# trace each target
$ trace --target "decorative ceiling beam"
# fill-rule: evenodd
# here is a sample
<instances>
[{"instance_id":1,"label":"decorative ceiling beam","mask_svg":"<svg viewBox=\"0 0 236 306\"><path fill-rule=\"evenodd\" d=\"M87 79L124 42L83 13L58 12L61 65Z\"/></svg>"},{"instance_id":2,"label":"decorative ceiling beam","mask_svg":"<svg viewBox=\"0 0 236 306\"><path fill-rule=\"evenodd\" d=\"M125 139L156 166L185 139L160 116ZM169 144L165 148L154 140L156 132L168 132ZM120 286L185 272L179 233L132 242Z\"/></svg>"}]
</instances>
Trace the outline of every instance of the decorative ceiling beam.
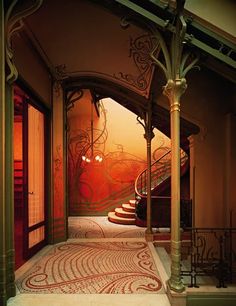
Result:
<instances>
[{"instance_id":1,"label":"decorative ceiling beam","mask_svg":"<svg viewBox=\"0 0 236 306\"><path fill-rule=\"evenodd\" d=\"M138 5L131 1L127 0L114 0L117 2L132 10L133 11L146 18L153 22L159 26L163 28L165 28L167 25L166 21L160 18L154 14Z\"/></svg>"},{"instance_id":2,"label":"decorative ceiling beam","mask_svg":"<svg viewBox=\"0 0 236 306\"><path fill-rule=\"evenodd\" d=\"M216 49L208 45L204 42L197 39L193 36L188 34L186 34L185 39L192 45L198 48L223 62L232 67L235 69L236 69L236 60L230 57L229 53L225 54L221 51L224 49L224 45L219 46L219 49ZM234 52L236 55L236 51L230 50L228 51Z\"/></svg>"},{"instance_id":3,"label":"decorative ceiling beam","mask_svg":"<svg viewBox=\"0 0 236 306\"><path fill-rule=\"evenodd\" d=\"M187 12L188 17L185 16L186 20L188 24L187 31L185 35L185 41L188 45L196 47L204 52L226 64L234 69L236 68L236 45L227 39L203 26L198 22L189 18L189 12ZM153 13L155 7L160 11L164 12L168 12L174 19L174 11L173 7L168 7L168 5L164 5L159 1L153 1L119 0L114 0L118 3L129 9L139 15L147 19L158 26L163 30L168 31L174 33L176 30L175 26L172 25L169 20L165 20L161 17ZM236 81L236 75L235 77L235 83ZM190 32L189 27L191 30Z\"/></svg>"}]
</instances>

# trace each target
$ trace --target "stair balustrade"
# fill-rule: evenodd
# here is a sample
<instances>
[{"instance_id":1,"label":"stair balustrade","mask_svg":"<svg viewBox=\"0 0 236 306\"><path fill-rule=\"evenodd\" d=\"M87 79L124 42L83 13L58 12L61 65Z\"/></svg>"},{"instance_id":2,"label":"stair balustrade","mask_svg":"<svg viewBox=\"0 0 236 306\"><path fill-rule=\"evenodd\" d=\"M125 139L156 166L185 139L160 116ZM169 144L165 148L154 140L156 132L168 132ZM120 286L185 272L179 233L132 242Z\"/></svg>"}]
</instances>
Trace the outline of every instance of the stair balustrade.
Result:
<instances>
[{"instance_id":1,"label":"stair balustrade","mask_svg":"<svg viewBox=\"0 0 236 306\"><path fill-rule=\"evenodd\" d=\"M171 174L171 150L169 150L158 159L153 162L151 166L151 187L152 191L156 189L158 186L160 189L161 184L165 182L166 180L170 178ZM135 192L137 197L142 198L146 198L147 196L147 184L146 186L147 178L147 169L144 169L138 176L135 182ZM181 158L181 175L185 172L188 165L188 156L182 149L180 154Z\"/></svg>"},{"instance_id":2,"label":"stair balustrade","mask_svg":"<svg viewBox=\"0 0 236 306\"><path fill-rule=\"evenodd\" d=\"M152 209L152 227L170 227L170 212L171 196L159 196L170 184L171 172L171 150L169 150L158 159L152 163L151 168L151 187ZM147 184L146 186L147 169L146 169L140 173L135 182L135 190L137 202L136 207L136 225L142 226L146 226L147 195ZM190 199L181 199L181 226L191 226L192 212L192 203ZM181 160L180 165L181 169L181 176L185 174L186 170L188 169L189 163L188 155L182 150L180 152Z\"/></svg>"},{"instance_id":3,"label":"stair balustrade","mask_svg":"<svg viewBox=\"0 0 236 306\"><path fill-rule=\"evenodd\" d=\"M152 215L153 219L152 226L162 227L166 227L170 226L170 206L171 198L168 196L159 196L162 191L168 186L168 182L170 182L171 172L171 150L168 151L151 164L151 174L152 206L157 200L158 204L153 206L158 206L158 209L154 209ZM138 175L138 176L135 182L135 189L136 199L128 201L132 203L132 207L128 208L130 203L124 203L121 208L116 208L114 212L109 212L108 217L109 221L121 224L135 224L141 226L146 226L146 210L147 188L146 181L147 183L147 168ZM191 200L181 199L181 226L191 226L191 218L192 214L191 209L192 209ZM181 162L181 176L185 173L188 167L188 155L182 150L180 150Z\"/></svg>"}]
</instances>

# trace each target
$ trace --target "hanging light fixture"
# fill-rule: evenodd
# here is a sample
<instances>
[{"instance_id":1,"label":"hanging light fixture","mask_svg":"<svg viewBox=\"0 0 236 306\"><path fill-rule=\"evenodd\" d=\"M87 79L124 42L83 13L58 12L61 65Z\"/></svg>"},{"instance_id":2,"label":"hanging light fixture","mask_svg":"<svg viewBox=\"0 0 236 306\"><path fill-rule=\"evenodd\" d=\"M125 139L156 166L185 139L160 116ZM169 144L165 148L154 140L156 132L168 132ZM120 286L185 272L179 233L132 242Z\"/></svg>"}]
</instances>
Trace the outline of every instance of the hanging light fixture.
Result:
<instances>
[{"instance_id":1,"label":"hanging light fixture","mask_svg":"<svg viewBox=\"0 0 236 306\"><path fill-rule=\"evenodd\" d=\"M82 156L82 160L88 163L94 162L101 163L103 159L100 155L96 155L94 158L94 136L93 119L93 102L91 99L91 118L90 122L91 128L91 153L89 157L85 155Z\"/></svg>"}]
</instances>

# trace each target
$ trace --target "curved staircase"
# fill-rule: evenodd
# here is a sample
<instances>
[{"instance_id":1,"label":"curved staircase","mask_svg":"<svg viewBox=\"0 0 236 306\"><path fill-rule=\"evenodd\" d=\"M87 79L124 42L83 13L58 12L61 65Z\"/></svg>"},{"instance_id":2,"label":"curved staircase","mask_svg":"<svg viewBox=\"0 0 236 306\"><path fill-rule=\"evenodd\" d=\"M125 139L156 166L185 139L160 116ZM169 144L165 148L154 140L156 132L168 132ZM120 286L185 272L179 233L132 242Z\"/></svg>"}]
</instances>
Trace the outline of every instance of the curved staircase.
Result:
<instances>
[{"instance_id":1,"label":"curved staircase","mask_svg":"<svg viewBox=\"0 0 236 306\"><path fill-rule=\"evenodd\" d=\"M171 151L169 150L151 165L151 183L152 205L153 214L152 215L152 226L159 227L164 227L169 226L170 220L170 196L160 196L162 192L166 190L170 185L171 165L170 166L171 156ZM146 221L147 187L146 183L147 173L147 168L138 175L135 184L135 188L136 200L131 200L127 203L122 204L122 206L117 208L113 211L108 213L108 220L114 223L126 225L131 225L146 226ZM188 156L182 149L181 152L181 159L180 164L181 176L183 176L187 170L189 165ZM185 214L184 218L188 221L190 214L190 209L189 200L187 201L183 199L181 207L182 212L181 215Z\"/></svg>"},{"instance_id":2,"label":"curved staircase","mask_svg":"<svg viewBox=\"0 0 236 306\"><path fill-rule=\"evenodd\" d=\"M171 150L169 150L151 165L151 194L152 202L151 200L152 212L152 226L159 228L169 228L171 221L171 198L170 194L171 174ZM146 227L147 203L147 184L146 186L147 168L144 171L140 173L136 180L135 184L135 188L136 198L140 198L137 202L136 209L136 226ZM180 216L181 226L185 227L190 226L191 222L191 201L188 197L186 198L180 198ZM185 151L181 149L180 154L180 176L183 177L187 171L189 167L189 160L188 156Z\"/></svg>"},{"instance_id":3,"label":"curved staircase","mask_svg":"<svg viewBox=\"0 0 236 306\"><path fill-rule=\"evenodd\" d=\"M135 225L136 221L135 214L135 210L136 200L129 200L129 202L127 203L122 204L122 206L114 209L116 210L108 213L108 220L111 222L119 224L128 225Z\"/></svg>"}]
</instances>

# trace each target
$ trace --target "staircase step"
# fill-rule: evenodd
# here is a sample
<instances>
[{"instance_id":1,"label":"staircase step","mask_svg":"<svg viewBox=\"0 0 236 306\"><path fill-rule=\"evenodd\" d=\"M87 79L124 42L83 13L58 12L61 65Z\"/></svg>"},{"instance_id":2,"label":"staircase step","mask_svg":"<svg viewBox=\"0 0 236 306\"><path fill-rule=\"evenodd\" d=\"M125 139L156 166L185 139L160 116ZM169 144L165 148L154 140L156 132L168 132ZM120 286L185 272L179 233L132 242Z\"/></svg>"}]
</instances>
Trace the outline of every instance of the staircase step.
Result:
<instances>
[{"instance_id":1,"label":"staircase step","mask_svg":"<svg viewBox=\"0 0 236 306\"><path fill-rule=\"evenodd\" d=\"M115 214L120 217L125 218L135 218L135 213L133 212L128 212L123 210L123 208L116 208L115 210Z\"/></svg>"},{"instance_id":2,"label":"staircase step","mask_svg":"<svg viewBox=\"0 0 236 306\"><path fill-rule=\"evenodd\" d=\"M131 206L129 203L126 203L122 204L122 206L123 210L127 212L131 212L135 213L135 207Z\"/></svg>"},{"instance_id":3,"label":"staircase step","mask_svg":"<svg viewBox=\"0 0 236 306\"><path fill-rule=\"evenodd\" d=\"M137 206L136 205L136 200L129 200L129 204L133 207Z\"/></svg>"},{"instance_id":4,"label":"staircase step","mask_svg":"<svg viewBox=\"0 0 236 306\"><path fill-rule=\"evenodd\" d=\"M111 222L119 224L128 225L134 225L135 223L135 218L124 218L117 216L115 212L109 212L108 215L108 220Z\"/></svg>"}]
</instances>

